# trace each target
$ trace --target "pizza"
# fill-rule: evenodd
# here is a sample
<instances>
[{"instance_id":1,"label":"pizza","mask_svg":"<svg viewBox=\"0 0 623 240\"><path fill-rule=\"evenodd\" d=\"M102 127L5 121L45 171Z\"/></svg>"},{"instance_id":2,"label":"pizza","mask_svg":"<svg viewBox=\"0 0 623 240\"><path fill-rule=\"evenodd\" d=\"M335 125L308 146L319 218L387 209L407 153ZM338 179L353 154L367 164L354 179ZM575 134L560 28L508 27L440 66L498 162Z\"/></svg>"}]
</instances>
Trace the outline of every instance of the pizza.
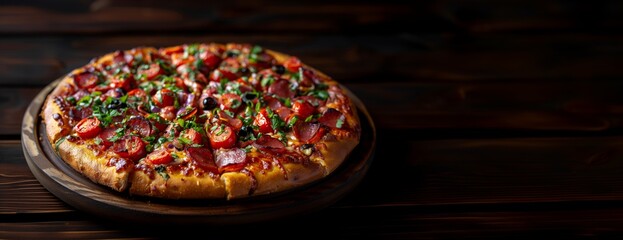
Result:
<instances>
[{"instance_id":1,"label":"pizza","mask_svg":"<svg viewBox=\"0 0 623 240\"><path fill-rule=\"evenodd\" d=\"M234 44L201 43L181 45L163 48L143 47L109 53L93 60L62 78L46 99L41 114L48 140L60 157L75 170L95 182L131 196L142 196L171 199L232 199L287 191L313 182L326 177L339 167L359 142L361 129L355 106L344 88L327 75L304 64L298 58L250 44Z\"/></svg>"}]
</instances>

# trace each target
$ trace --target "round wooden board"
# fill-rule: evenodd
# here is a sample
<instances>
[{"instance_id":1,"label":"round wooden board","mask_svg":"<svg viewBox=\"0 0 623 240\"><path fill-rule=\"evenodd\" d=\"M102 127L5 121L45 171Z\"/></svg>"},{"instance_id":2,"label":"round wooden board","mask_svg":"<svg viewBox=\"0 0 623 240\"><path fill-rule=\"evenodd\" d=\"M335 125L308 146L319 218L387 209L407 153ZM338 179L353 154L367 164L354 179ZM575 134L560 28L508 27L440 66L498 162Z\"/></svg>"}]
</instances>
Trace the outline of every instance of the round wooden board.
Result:
<instances>
[{"instance_id":1,"label":"round wooden board","mask_svg":"<svg viewBox=\"0 0 623 240\"><path fill-rule=\"evenodd\" d=\"M376 130L373 122L365 107L359 99L347 90L357 107L362 127L362 134L360 143L338 169L326 178L302 187L281 193L236 200L166 200L131 196L126 193L120 193L93 182L70 167L56 154L44 133L45 129L39 116L45 98L59 82L59 79L42 90L30 104L24 116L22 124L22 145L27 164L34 175L44 187L59 198L77 209L117 221L151 224L237 224L257 222L295 216L304 213L315 211L331 205L351 191L361 181L371 164L376 143Z\"/></svg>"}]
</instances>

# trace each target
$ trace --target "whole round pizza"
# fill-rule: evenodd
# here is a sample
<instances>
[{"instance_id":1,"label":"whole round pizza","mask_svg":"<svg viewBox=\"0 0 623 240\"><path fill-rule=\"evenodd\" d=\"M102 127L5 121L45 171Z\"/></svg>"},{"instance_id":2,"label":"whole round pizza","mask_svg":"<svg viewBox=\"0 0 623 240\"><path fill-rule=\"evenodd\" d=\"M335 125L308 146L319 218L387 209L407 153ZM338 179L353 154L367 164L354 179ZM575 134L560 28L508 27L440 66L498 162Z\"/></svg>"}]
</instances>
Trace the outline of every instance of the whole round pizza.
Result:
<instances>
[{"instance_id":1,"label":"whole round pizza","mask_svg":"<svg viewBox=\"0 0 623 240\"><path fill-rule=\"evenodd\" d=\"M158 49L147 47L109 53L72 72L62 79L46 100L41 113L48 139L61 158L74 169L95 182L132 195L177 199L241 198L284 191L324 178L336 169L359 142L361 130L355 107L343 88L328 76L304 64L297 58L249 44L219 44L211 43L182 45Z\"/></svg>"}]
</instances>

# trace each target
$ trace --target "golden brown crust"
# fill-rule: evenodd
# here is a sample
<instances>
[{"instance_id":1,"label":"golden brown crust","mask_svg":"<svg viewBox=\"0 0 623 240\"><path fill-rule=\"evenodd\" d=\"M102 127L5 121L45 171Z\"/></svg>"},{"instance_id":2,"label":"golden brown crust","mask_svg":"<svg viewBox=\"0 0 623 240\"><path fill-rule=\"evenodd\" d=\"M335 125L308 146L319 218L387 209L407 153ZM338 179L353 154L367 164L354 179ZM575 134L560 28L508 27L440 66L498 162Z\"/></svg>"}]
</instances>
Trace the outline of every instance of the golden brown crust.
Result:
<instances>
[{"instance_id":1,"label":"golden brown crust","mask_svg":"<svg viewBox=\"0 0 623 240\"><path fill-rule=\"evenodd\" d=\"M185 199L222 198L226 197L225 186L218 177L215 178L208 175L196 176L187 176L180 174L174 174L168 173L169 178L167 179L158 174L149 174L140 170L136 170L130 178L131 186L129 190L130 194L135 195L147 196L174 199Z\"/></svg>"},{"instance_id":2,"label":"golden brown crust","mask_svg":"<svg viewBox=\"0 0 623 240\"><path fill-rule=\"evenodd\" d=\"M63 112L60 105L61 103L57 97L62 96L64 93L69 91L72 87L69 82L69 78L64 78L54 90L46 99L41 113L46 129L47 136L50 142L54 143L60 138L65 135L69 132L69 126L67 116Z\"/></svg>"},{"instance_id":3,"label":"golden brown crust","mask_svg":"<svg viewBox=\"0 0 623 240\"><path fill-rule=\"evenodd\" d=\"M58 152L63 160L76 170L93 181L107 186L119 191L125 191L129 184L128 179L130 174L133 169L133 164L122 165L124 167L118 170L116 165L107 166L112 154L102 154L102 156L98 156L94 154L94 151L83 145L63 139L58 145Z\"/></svg>"}]
</instances>

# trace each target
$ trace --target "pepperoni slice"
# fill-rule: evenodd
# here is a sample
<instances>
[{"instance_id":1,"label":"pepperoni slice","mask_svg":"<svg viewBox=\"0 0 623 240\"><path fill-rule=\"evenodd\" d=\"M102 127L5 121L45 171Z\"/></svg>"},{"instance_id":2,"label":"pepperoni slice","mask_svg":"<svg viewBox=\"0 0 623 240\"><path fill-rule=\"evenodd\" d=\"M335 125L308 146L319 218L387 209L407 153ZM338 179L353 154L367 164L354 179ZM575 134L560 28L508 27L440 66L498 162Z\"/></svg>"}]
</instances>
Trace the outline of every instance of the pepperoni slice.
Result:
<instances>
[{"instance_id":1,"label":"pepperoni slice","mask_svg":"<svg viewBox=\"0 0 623 240\"><path fill-rule=\"evenodd\" d=\"M296 138L305 143L314 143L318 141L323 137L326 130L318 123L304 122L297 122L293 128L294 134Z\"/></svg>"},{"instance_id":2,"label":"pepperoni slice","mask_svg":"<svg viewBox=\"0 0 623 240\"><path fill-rule=\"evenodd\" d=\"M243 149L237 148L227 149L217 150L216 155L216 164L222 172L238 171L244 168L246 164L246 153Z\"/></svg>"},{"instance_id":3,"label":"pepperoni slice","mask_svg":"<svg viewBox=\"0 0 623 240\"><path fill-rule=\"evenodd\" d=\"M89 72L83 72L74 76L74 80L78 87L84 89L91 88L95 86L99 83L99 79L98 76L93 73Z\"/></svg>"},{"instance_id":4,"label":"pepperoni slice","mask_svg":"<svg viewBox=\"0 0 623 240\"><path fill-rule=\"evenodd\" d=\"M233 117L231 117L222 111L219 111L219 118L227 120L227 121L232 128L237 131L238 130L243 126L242 122L240 119Z\"/></svg>"},{"instance_id":5,"label":"pepperoni slice","mask_svg":"<svg viewBox=\"0 0 623 240\"><path fill-rule=\"evenodd\" d=\"M287 80L283 79L279 79L269 86L268 91L269 93L274 94L282 98L290 98L294 97L294 93L290 88L290 82Z\"/></svg>"},{"instance_id":6,"label":"pepperoni slice","mask_svg":"<svg viewBox=\"0 0 623 240\"><path fill-rule=\"evenodd\" d=\"M342 124L344 124L344 122L345 118L343 114L337 110L329 107L319 119L318 121L322 124L329 127L334 128L342 128Z\"/></svg>"},{"instance_id":7,"label":"pepperoni slice","mask_svg":"<svg viewBox=\"0 0 623 240\"><path fill-rule=\"evenodd\" d=\"M113 146L113 151L122 158L126 158L135 161L143 157L146 153L145 144L140 137L136 136L127 136L120 140L116 142Z\"/></svg>"},{"instance_id":8,"label":"pepperoni slice","mask_svg":"<svg viewBox=\"0 0 623 240\"><path fill-rule=\"evenodd\" d=\"M283 149L286 147L285 146L282 142L275 138L265 135L264 135L255 141L254 146L260 149Z\"/></svg>"},{"instance_id":9,"label":"pepperoni slice","mask_svg":"<svg viewBox=\"0 0 623 240\"><path fill-rule=\"evenodd\" d=\"M152 133L152 127L150 122L146 119L142 117L132 117L127 123L128 128L130 132L135 133L141 136L142 137L146 137L151 135Z\"/></svg>"},{"instance_id":10,"label":"pepperoni slice","mask_svg":"<svg viewBox=\"0 0 623 240\"><path fill-rule=\"evenodd\" d=\"M210 133L210 142L212 146L214 149L223 148L230 148L234 146L236 142L236 135L232 128L230 126L224 125L219 125L215 130Z\"/></svg>"},{"instance_id":11,"label":"pepperoni slice","mask_svg":"<svg viewBox=\"0 0 623 240\"><path fill-rule=\"evenodd\" d=\"M173 161L173 157L172 157L170 152L165 149L159 149L147 155L145 159L147 162L155 165L160 164L167 164Z\"/></svg>"},{"instance_id":12,"label":"pepperoni slice","mask_svg":"<svg viewBox=\"0 0 623 240\"><path fill-rule=\"evenodd\" d=\"M259 131L263 133L269 133L273 132L272 124L267 112L266 109L262 109L256 116L254 120L254 125L255 125L259 127Z\"/></svg>"},{"instance_id":13,"label":"pepperoni slice","mask_svg":"<svg viewBox=\"0 0 623 240\"><path fill-rule=\"evenodd\" d=\"M190 147L186 149L187 155L194 164L204 169L213 173L218 174L219 172L214 160L214 158L210 149L206 148L204 148Z\"/></svg>"},{"instance_id":14,"label":"pepperoni slice","mask_svg":"<svg viewBox=\"0 0 623 240\"><path fill-rule=\"evenodd\" d=\"M284 105L276 98L270 96L266 96L265 95L264 100L267 106L271 108L272 110L276 110Z\"/></svg>"},{"instance_id":15,"label":"pepperoni slice","mask_svg":"<svg viewBox=\"0 0 623 240\"><path fill-rule=\"evenodd\" d=\"M109 139L115 136L116 134L116 128L105 128L104 130L100 132L98 136L102 140L102 144L107 147L109 147L114 144Z\"/></svg>"},{"instance_id":16,"label":"pepperoni slice","mask_svg":"<svg viewBox=\"0 0 623 240\"><path fill-rule=\"evenodd\" d=\"M148 68L139 67L138 72L137 70L138 74L141 74L145 76L148 80L152 80L153 79L164 72L158 63L151 63Z\"/></svg>"},{"instance_id":17,"label":"pepperoni slice","mask_svg":"<svg viewBox=\"0 0 623 240\"><path fill-rule=\"evenodd\" d=\"M94 137L97 136L102 129L100 125L101 125L101 122L96 118L83 118L74 128L75 130L78 135L79 136L84 139L89 139Z\"/></svg>"}]
</instances>

